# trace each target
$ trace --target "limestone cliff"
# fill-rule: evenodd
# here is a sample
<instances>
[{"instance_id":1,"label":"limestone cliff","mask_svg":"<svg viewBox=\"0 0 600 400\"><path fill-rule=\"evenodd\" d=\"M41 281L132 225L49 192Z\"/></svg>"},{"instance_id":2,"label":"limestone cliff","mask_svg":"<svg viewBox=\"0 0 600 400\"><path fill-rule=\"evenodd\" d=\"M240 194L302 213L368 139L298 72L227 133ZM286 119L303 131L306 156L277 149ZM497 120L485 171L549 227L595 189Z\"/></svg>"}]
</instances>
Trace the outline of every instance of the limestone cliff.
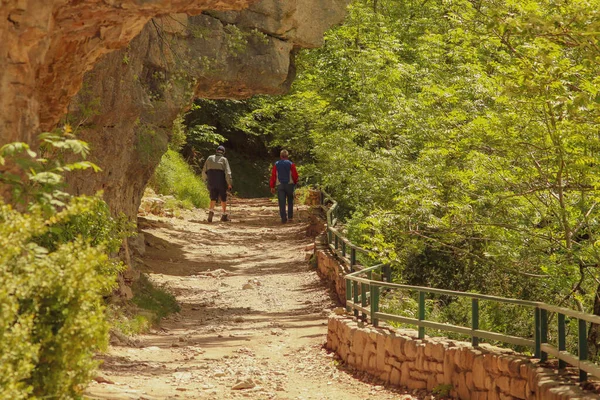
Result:
<instances>
[{"instance_id":1,"label":"limestone cliff","mask_svg":"<svg viewBox=\"0 0 600 400\"><path fill-rule=\"evenodd\" d=\"M30 142L40 129L51 129L63 115L71 98L80 88L84 73L92 68L100 57L116 49L124 47L138 34L149 20L156 15L178 12L196 14L204 10L239 10L245 8L257 0L25 0L2 0L0 10L0 129L2 142L21 140Z\"/></svg>"},{"instance_id":2,"label":"limestone cliff","mask_svg":"<svg viewBox=\"0 0 600 400\"><path fill-rule=\"evenodd\" d=\"M106 0L102 1L80 0L4 0L0 9L0 106L0 143L18 140L32 142L39 131L54 128L70 104L68 118L92 147L93 160L104 169L101 174L80 174L69 179L70 191L77 193L92 193L102 189L113 210L134 217L144 187L166 148L173 119L197 97L216 98L242 98L258 93L274 94L285 92L293 77L293 54L299 47L313 47L321 44L323 31L342 19L347 0L215 0Z\"/></svg>"},{"instance_id":3,"label":"limestone cliff","mask_svg":"<svg viewBox=\"0 0 600 400\"><path fill-rule=\"evenodd\" d=\"M103 190L107 201L113 210L134 217L144 188L167 147L173 121L182 110L190 105L195 96L218 98L245 97L254 93L279 93L284 90L290 67L290 53L293 49L293 44L278 40L256 32L243 32L207 15L189 17L179 14L153 19L126 49L105 56L86 76L83 88L73 101L68 119L92 148L92 160L104 169L99 173L82 173L70 176L69 184L75 193L92 193L99 189Z\"/></svg>"}]
</instances>

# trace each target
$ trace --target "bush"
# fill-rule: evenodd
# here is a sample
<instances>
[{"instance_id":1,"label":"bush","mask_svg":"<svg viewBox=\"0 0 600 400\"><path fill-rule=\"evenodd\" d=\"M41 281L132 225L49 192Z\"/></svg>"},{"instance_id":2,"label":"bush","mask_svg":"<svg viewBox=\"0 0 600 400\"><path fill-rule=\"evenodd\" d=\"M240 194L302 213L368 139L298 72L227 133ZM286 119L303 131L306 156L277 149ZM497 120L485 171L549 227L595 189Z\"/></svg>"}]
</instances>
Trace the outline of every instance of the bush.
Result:
<instances>
[{"instance_id":1,"label":"bush","mask_svg":"<svg viewBox=\"0 0 600 400\"><path fill-rule=\"evenodd\" d=\"M188 165L180 154L172 150L168 150L163 156L159 165L156 170L154 175L149 184L156 192L165 195L173 195L179 200L184 202L189 201L196 207L207 207L210 203L208 190L205 185L199 177L194 174L190 166Z\"/></svg>"},{"instance_id":2,"label":"bush","mask_svg":"<svg viewBox=\"0 0 600 400\"><path fill-rule=\"evenodd\" d=\"M102 296L110 293L116 282L116 276L121 264L109 259L107 246L103 243L94 245L91 238L79 232L71 231L77 239L52 242L52 249L38 245L40 238L46 238L55 229L61 230L71 218L91 210L103 200L94 197L78 199L69 203L63 211L46 219L40 211L33 211L27 214L21 213L4 204L0 204L0 246L3 250L0 256L0 372L0 398L17 399L35 397L63 398L76 396L87 381L96 365L93 356L95 352L104 348L107 342L108 326L104 317L104 304ZM103 218L111 219L106 213Z\"/></svg>"},{"instance_id":3,"label":"bush","mask_svg":"<svg viewBox=\"0 0 600 400\"><path fill-rule=\"evenodd\" d=\"M13 143L0 148L0 164L9 163L14 174L0 173L0 180L12 190L13 200L22 204L18 210L0 201L0 317L0 399L53 398L61 399L78 398L97 364L94 360L94 353L106 347L108 328L105 318L103 296L109 294L116 284L116 276L123 266L108 255L117 250L123 237L119 222L112 220L106 204L98 197L71 197L60 190L65 172L94 166L85 162L65 164L59 160L67 149L84 156L86 145L72 137L66 129L63 133L43 134L41 138L47 157L40 158L24 143Z\"/></svg>"}]
</instances>

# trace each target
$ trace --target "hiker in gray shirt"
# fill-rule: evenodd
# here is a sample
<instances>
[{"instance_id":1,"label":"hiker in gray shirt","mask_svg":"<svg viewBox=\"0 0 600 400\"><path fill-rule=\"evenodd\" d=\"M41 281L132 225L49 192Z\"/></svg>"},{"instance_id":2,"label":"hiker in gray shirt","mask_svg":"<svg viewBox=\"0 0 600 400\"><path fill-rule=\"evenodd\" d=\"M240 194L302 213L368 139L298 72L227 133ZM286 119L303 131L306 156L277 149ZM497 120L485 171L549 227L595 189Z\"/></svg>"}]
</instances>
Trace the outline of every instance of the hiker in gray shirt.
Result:
<instances>
[{"instance_id":1,"label":"hiker in gray shirt","mask_svg":"<svg viewBox=\"0 0 600 400\"><path fill-rule=\"evenodd\" d=\"M223 156L225 152L224 146L217 146L216 154L208 157L204 165L202 172L203 179L206 181L210 194L210 207L208 217L208 222L212 222L214 215L214 210L217 200L220 199L221 201L222 212L221 221L230 221L227 212L227 190L232 188L232 176L230 167L227 159Z\"/></svg>"}]
</instances>

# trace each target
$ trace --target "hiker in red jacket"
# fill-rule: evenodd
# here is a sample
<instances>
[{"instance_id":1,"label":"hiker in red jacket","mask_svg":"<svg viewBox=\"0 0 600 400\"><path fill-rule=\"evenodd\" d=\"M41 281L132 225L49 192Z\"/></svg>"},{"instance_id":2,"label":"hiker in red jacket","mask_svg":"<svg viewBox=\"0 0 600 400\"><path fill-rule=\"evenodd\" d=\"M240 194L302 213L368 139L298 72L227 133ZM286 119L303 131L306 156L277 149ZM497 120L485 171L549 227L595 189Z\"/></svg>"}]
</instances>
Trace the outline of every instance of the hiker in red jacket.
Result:
<instances>
[{"instance_id":1,"label":"hiker in red jacket","mask_svg":"<svg viewBox=\"0 0 600 400\"><path fill-rule=\"evenodd\" d=\"M293 206L295 185L298 183L298 174L294 163L288 160L288 150L281 150L280 155L280 160L273 165L270 182L271 192L274 193L277 191L280 214L282 223L285 223L289 220L293 220ZM287 215L286 212L286 199L287 201Z\"/></svg>"}]
</instances>

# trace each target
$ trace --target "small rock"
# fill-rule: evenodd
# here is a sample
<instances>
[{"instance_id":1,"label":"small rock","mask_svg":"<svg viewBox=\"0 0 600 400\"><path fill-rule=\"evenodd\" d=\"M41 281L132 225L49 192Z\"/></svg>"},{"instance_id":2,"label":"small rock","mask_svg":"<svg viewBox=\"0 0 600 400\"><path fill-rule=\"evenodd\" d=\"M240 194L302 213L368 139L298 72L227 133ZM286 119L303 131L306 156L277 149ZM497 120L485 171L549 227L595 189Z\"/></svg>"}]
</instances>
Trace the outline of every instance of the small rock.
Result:
<instances>
[{"instance_id":1,"label":"small rock","mask_svg":"<svg viewBox=\"0 0 600 400\"><path fill-rule=\"evenodd\" d=\"M114 382L107 378L101 375L99 375L94 378L94 379L97 383L114 384Z\"/></svg>"},{"instance_id":2,"label":"small rock","mask_svg":"<svg viewBox=\"0 0 600 400\"><path fill-rule=\"evenodd\" d=\"M251 378L247 378L242 380L243 379L238 380L234 386L232 386L232 390L238 390L251 389L255 387L256 385L252 379Z\"/></svg>"},{"instance_id":3,"label":"small rock","mask_svg":"<svg viewBox=\"0 0 600 400\"><path fill-rule=\"evenodd\" d=\"M244 290L252 289L255 287L252 284L248 283L247 283L242 286L243 291Z\"/></svg>"}]
</instances>

